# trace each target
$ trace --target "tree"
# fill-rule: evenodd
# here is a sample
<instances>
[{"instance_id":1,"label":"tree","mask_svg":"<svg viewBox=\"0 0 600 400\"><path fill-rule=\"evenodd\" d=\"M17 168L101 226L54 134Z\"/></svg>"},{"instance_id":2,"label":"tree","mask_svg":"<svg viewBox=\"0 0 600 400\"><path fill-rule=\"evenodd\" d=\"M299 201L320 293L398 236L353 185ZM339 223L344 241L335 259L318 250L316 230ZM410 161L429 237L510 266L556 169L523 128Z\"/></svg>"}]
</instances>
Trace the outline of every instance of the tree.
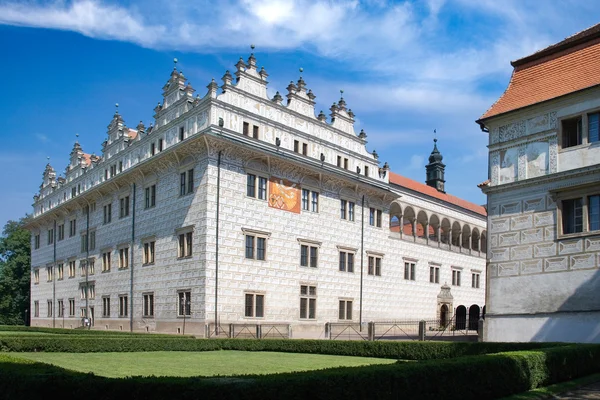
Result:
<instances>
[{"instance_id":1,"label":"tree","mask_svg":"<svg viewBox=\"0 0 600 400\"><path fill-rule=\"evenodd\" d=\"M21 324L28 324L29 320L28 312L30 301L30 277L31 245L30 232L23 228L29 217L25 217L18 222L9 220L4 227L3 234L0 238L0 324L14 325Z\"/></svg>"}]
</instances>

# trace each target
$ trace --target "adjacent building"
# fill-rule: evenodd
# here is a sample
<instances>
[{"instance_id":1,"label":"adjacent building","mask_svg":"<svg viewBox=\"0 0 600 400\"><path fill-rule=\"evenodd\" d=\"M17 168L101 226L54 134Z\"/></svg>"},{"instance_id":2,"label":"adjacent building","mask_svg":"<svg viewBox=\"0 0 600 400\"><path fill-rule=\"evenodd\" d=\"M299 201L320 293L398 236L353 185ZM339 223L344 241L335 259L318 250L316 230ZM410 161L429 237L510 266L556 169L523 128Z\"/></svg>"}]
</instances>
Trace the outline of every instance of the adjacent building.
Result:
<instances>
[{"instance_id":1,"label":"adjacent building","mask_svg":"<svg viewBox=\"0 0 600 400\"><path fill-rule=\"evenodd\" d=\"M536 53L513 62L514 71L507 89L497 102L477 121L485 132L489 132L489 161L490 179L479 186L488 197L489 254L487 306L484 333L487 341L541 341L600 342L600 208L600 146L599 135L600 101L600 28L599 24Z\"/></svg>"},{"instance_id":2,"label":"adjacent building","mask_svg":"<svg viewBox=\"0 0 600 400\"><path fill-rule=\"evenodd\" d=\"M88 154L75 142L64 176L47 165L28 229L32 232L31 325L73 328L89 323L93 329L196 334L201 335L226 334L228 324L269 326L288 325L293 337L323 337L326 322L363 323L374 320L433 318L476 321L483 314L485 285L486 209L445 193L444 164L436 143L427 167L427 185L394 174L386 163L381 166L376 151L367 151L367 133L354 131L354 114L343 98L331 105L329 117L315 111L315 96L301 77L288 85L286 95L267 96L267 73L252 56L235 64L235 73L225 72L222 86L210 81L206 95L199 97L181 71L173 70L163 89L163 99L154 109L154 122L148 128L141 122L133 129L126 126L118 108L109 124L100 155Z\"/></svg>"}]
</instances>

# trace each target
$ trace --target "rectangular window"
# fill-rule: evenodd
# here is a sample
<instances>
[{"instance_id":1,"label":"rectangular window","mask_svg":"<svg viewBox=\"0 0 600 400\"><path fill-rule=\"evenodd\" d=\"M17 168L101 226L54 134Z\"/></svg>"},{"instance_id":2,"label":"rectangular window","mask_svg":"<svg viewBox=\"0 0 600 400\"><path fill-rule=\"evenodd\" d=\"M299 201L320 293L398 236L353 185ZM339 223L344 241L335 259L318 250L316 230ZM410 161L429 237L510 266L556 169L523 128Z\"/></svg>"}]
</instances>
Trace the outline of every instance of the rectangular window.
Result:
<instances>
[{"instance_id":1,"label":"rectangular window","mask_svg":"<svg viewBox=\"0 0 600 400\"><path fill-rule=\"evenodd\" d=\"M111 252L109 251L102 253L102 272L109 272L111 268Z\"/></svg>"},{"instance_id":2,"label":"rectangular window","mask_svg":"<svg viewBox=\"0 0 600 400\"><path fill-rule=\"evenodd\" d=\"M34 301L34 317L39 317L39 301Z\"/></svg>"},{"instance_id":3,"label":"rectangular window","mask_svg":"<svg viewBox=\"0 0 600 400\"><path fill-rule=\"evenodd\" d=\"M64 317L64 301L61 299L58 300L57 309L58 317Z\"/></svg>"},{"instance_id":4,"label":"rectangular window","mask_svg":"<svg viewBox=\"0 0 600 400\"><path fill-rule=\"evenodd\" d=\"M294 140L294 152L299 153L299 142L298 140Z\"/></svg>"},{"instance_id":5,"label":"rectangular window","mask_svg":"<svg viewBox=\"0 0 600 400\"><path fill-rule=\"evenodd\" d=\"M349 163L348 158L344 158L344 169L348 169L349 165Z\"/></svg>"},{"instance_id":6,"label":"rectangular window","mask_svg":"<svg viewBox=\"0 0 600 400\"><path fill-rule=\"evenodd\" d=\"M147 209L155 206L156 204L156 185L152 185L146 188L145 189L145 209Z\"/></svg>"},{"instance_id":7,"label":"rectangular window","mask_svg":"<svg viewBox=\"0 0 600 400\"><path fill-rule=\"evenodd\" d=\"M354 253L344 251L340 251L339 254L339 271L346 272L350 272L350 273L354 272Z\"/></svg>"},{"instance_id":8,"label":"rectangular window","mask_svg":"<svg viewBox=\"0 0 600 400\"><path fill-rule=\"evenodd\" d=\"M91 299L95 299L95 284L92 284L88 285L88 298Z\"/></svg>"},{"instance_id":9,"label":"rectangular window","mask_svg":"<svg viewBox=\"0 0 600 400\"><path fill-rule=\"evenodd\" d=\"M302 189L302 196L301 201L302 209L307 211L318 212L318 205L319 193L312 191L308 189Z\"/></svg>"},{"instance_id":10,"label":"rectangular window","mask_svg":"<svg viewBox=\"0 0 600 400\"><path fill-rule=\"evenodd\" d=\"M179 130L179 141L183 141L184 139L184 127L180 127Z\"/></svg>"},{"instance_id":11,"label":"rectangular window","mask_svg":"<svg viewBox=\"0 0 600 400\"><path fill-rule=\"evenodd\" d=\"M71 278L75 277L76 273L76 261L74 260L70 261L69 262L69 278Z\"/></svg>"},{"instance_id":12,"label":"rectangular window","mask_svg":"<svg viewBox=\"0 0 600 400\"><path fill-rule=\"evenodd\" d=\"M302 197L301 202L303 211L304 210L309 210L309 205L310 191L307 189L302 189Z\"/></svg>"},{"instance_id":13,"label":"rectangular window","mask_svg":"<svg viewBox=\"0 0 600 400\"><path fill-rule=\"evenodd\" d=\"M561 147L566 148L582 144L582 120L581 116L577 116L579 117L563 120L562 121L562 140Z\"/></svg>"},{"instance_id":14,"label":"rectangular window","mask_svg":"<svg viewBox=\"0 0 600 400\"><path fill-rule=\"evenodd\" d=\"M337 156L337 167L341 167L342 165L342 158L341 156Z\"/></svg>"},{"instance_id":15,"label":"rectangular window","mask_svg":"<svg viewBox=\"0 0 600 400\"><path fill-rule=\"evenodd\" d=\"M317 268L318 262L318 247L314 246L305 245L301 245L301 256L300 265L305 267L309 266L312 268Z\"/></svg>"},{"instance_id":16,"label":"rectangular window","mask_svg":"<svg viewBox=\"0 0 600 400\"><path fill-rule=\"evenodd\" d=\"M243 135L249 136L249 123L247 122L243 122Z\"/></svg>"},{"instance_id":17,"label":"rectangular window","mask_svg":"<svg viewBox=\"0 0 600 400\"><path fill-rule=\"evenodd\" d=\"M144 243L143 256L143 264L153 264L155 261L155 241L149 241Z\"/></svg>"},{"instance_id":18,"label":"rectangular window","mask_svg":"<svg viewBox=\"0 0 600 400\"><path fill-rule=\"evenodd\" d=\"M258 177L258 199L265 200L266 200L267 196L267 179L263 177Z\"/></svg>"},{"instance_id":19,"label":"rectangular window","mask_svg":"<svg viewBox=\"0 0 600 400\"><path fill-rule=\"evenodd\" d=\"M381 276L381 257L375 256L369 256L368 259L368 274L371 275L377 276Z\"/></svg>"},{"instance_id":20,"label":"rectangular window","mask_svg":"<svg viewBox=\"0 0 600 400\"><path fill-rule=\"evenodd\" d=\"M189 170L180 174L180 195L183 195L188 194L193 192L194 186L194 171L193 169L189 169Z\"/></svg>"},{"instance_id":21,"label":"rectangular window","mask_svg":"<svg viewBox=\"0 0 600 400\"><path fill-rule=\"evenodd\" d=\"M253 174L247 174L247 196L252 197L256 197L256 176Z\"/></svg>"},{"instance_id":22,"label":"rectangular window","mask_svg":"<svg viewBox=\"0 0 600 400\"><path fill-rule=\"evenodd\" d=\"M348 220L350 221L354 221L355 219L355 203L353 202L348 202Z\"/></svg>"},{"instance_id":23,"label":"rectangular window","mask_svg":"<svg viewBox=\"0 0 600 400\"><path fill-rule=\"evenodd\" d=\"M127 317L128 315L128 296L126 295L119 295L119 317Z\"/></svg>"},{"instance_id":24,"label":"rectangular window","mask_svg":"<svg viewBox=\"0 0 600 400\"><path fill-rule=\"evenodd\" d=\"M459 270L452 270L452 285L455 286L461 286L461 271Z\"/></svg>"},{"instance_id":25,"label":"rectangular window","mask_svg":"<svg viewBox=\"0 0 600 400\"><path fill-rule=\"evenodd\" d=\"M62 225L58 225L58 241L64 240L64 224L60 224Z\"/></svg>"},{"instance_id":26,"label":"rectangular window","mask_svg":"<svg viewBox=\"0 0 600 400\"><path fill-rule=\"evenodd\" d=\"M53 304L52 300L47 300L47 317L52 317L53 311Z\"/></svg>"},{"instance_id":27,"label":"rectangular window","mask_svg":"<svg viewBox=\"0 0 600 400\"><path fill-rule=\"evenodd\" d=\"M53 267L51 266L47 267L46 266L47 278L47 282L49 282L53 281Z\"/></svg>"},{"instance_id":28,"label":"rectangular window","mask_svg":"<svg viewBox=\"0 0 600 400\"><path fill-rule=\"evenodd\" d=\"M300 319L316 319L316 296L317 298L316 286L302 285L300 287Z\"/></svg>"},{"instance_id":29,"label":"rectangular window","mask_svg":"<svg viewBox=\"0 0 600 400\"><path fill-rule=\"evenodd\" d=\"M480 274L478 273L472 273L472 288L480 288Z\"/></svg>"},{"instance_id":30,"label":"rectangular window","mask_svg":"<svg viewBox=\"0 0 600 400\"><path fill-rule=\"evenodd\" d=\"M54 243L54 229L49 229L48 231L48 235L47 239L48 245L50 245Z\"/></svg>"},{"instance_id":31,"label":"rectangular window","mask_svg":"<svg viewBox=\"0 0 600 400\"><path fill-rule=\"evenodd\" d=\"M266 238L264 237L252 235L247 234L245 241L245 257L249 259L264 260L266 259Z\"/></svg>"},{"instance_id":32,"label":"rectangular window","mask_svg":"<svg viewBox=\"0 0 600 400\"><path fill-rule=\"evenodd\" d=\"M57 280L63 280L64 278L64 267L62 263L59 263L57 267Z\"/></svg>"},{"instance_id":33,"label":"rectangular window","mask_svg":"<svg viewBox=\"0 0 600 400\"><path fill-rule=\"evenodd\" d=\"M38 234L37 233L34 237L34 247L35 249L39 249L40 247L40 235Z\"/></svg>"},{"instance_id":34,"label":"rectangular window","mask_svg":"<svg viewBox=\"0 0 600 400\"><path fill-rule=\"evenodd\" d=\"M405 265L404 272L404 279L407 280L415 280L416 271L416 264L413 262L405 262L404 267Z\"/></svg>"},{"instance_id":35,"label":"rectangular window","mask_svg":"<svg viewBox=\"0 0 600 400\"><path fill-rule=\"evenodd\" d=\"M372 226L381 227L382 225L382 210L381 210L374 208L370 208L369 220L369 224Z\"/></svg>"},{"instance_id":36,"label":"rectangular window","mask_svg":"<svg viewBox=\"0 0 600 400\"><path fill-rule=\"evenodd\" d=\"M430 283L439 283L439 267L437 266L430 266Z\"/></svg>"},{"instance_id":37,"label":"rectangular window","mask_svg":"<svg viewBox=\"0 0 600 400\"><path fill-rule=\"evenodd\" d=\"M302 146L302 153L303 155L307 155L308 151L308 145L307 143L303 143Z\"/></svg>"},{"instance_id":38,"label":"rectangular window","mask_svg":"<svg viewBox=\"0 0 600 400\"><path fill-rule=\"evenodd\" d=\"M102 299L102 316L105 317L110 317L110 297L108 296L103 296Z\"/></svg>"},{"instance_id":39,"label":"rectangular window","mask_svg":"<svg viewBox=\"0 0 600 400\"><path fill-rule=\"evenodd\" d=\"M318 206L319 194L320 193L312 191L314 192L311 192L311 211L314 212L318 212Z\"/></svg>"},{"instance_id":40,"label":"rectangular window","mask_svg":"<svg viewBox=\"0 0 600 400\"><path fill-rule=\"evenodd\" d=\"M353 301L351 300L339 300L339 312L338 319L343 320L352 320L352 311Z\"/></svg>"},{"instance_id":41,"label":"rectangular window","mask_svg":"<svg viewBox=\"0 0 600 400\"><path fill-rule=\"evenodd\" d=\"M156 149L155 151L156 147L155 142L151 143L150 148L150 153L152 156L155 155Z\"/></svg>"},{"instance_id":42,"label":"rectangular window","mask_svg":"<svg viewBox=\"0 0 600 400\"><path fill-rule=\"evenodd\" d=\"M119 248L119 269L129 268L129 247Z\"/></svg>"},{"instance_id":43,"label":"rectangular window","mask_svg":"<svg viewBox=\"0 0 600 400\"><path fill-rule=\"evenodd\" d=\"M70 226L69 237L71 237L75 236L76 232L76 219L74 219L70 221Z\"/></svg>"},{"instance_id":44,"label":"rectangular window","mask_svg":"<svg viewBox=\"0 0 600 400\"><path fill-rule=\"evenodd\" d=\"M89 250L95 250L96 244L96 231L93 231L89 232Z\"/></svg>"},{"instance_id":45,"label":"rectangular window","mask_svg":"<svg viewBox=\"0 0 600 400\"><path fill-rule=\"evenodd\" d=\"M592 196L588 196L588 213L589 231L595 231L600 230L600 195L594 195Z\"/></svg>"},{"instance_id":46,"label":"rectangular window","mask_svg":"<svg viewBox=\"0 0 600 400\"><path fill-rule=\"evenodd\" d=\"M158 150L159 152L163 150L164 146L163 145L163 139L159 139L158 142Z\"/></svg>"},{"instance_id":47,"label":"rectangular window","mask_svg":"<svg viewBox=\"0 0 600 400\"><path fill-rule=\"evenodd\" d=\"M154 294L152 293L145 293L147 294L143 294L143 317L154 317Z\"/></svg>"},{"instance_id":48,"label":"rectangular window","mask_svg":"<svg viewBox=\"0 0 600 400\"><path fill-rule=\"evenodd\" d=\"M123 170L123 161L119 161L119 172L120 174Z\"/></svg>"},{"instance_id":49,"label":"rectangular window","mask_svg":"<svg viewBox=\"0 0 600 400\"><path fill-rule=\"evenodd\" d=\"M349 203L345 200L341 200L340 205L340 213L341 219L347 219L347 203Z\"/></svg>"},{"instance_id":50,"label":"rectangular window","mask_svg":"<svg viewBox=\"0 0 600 400\"><path fill-rule=\"evenodd\" d=\"M179 292L178 293L178 316L190 316L191 314L191 292L189 291L181 291Z\"/></svg>"},{"instance_id":51,"label":"rectangular window","mask_svg":"<svg viewBox=\"0 0 600 400\"><path fill-rule=\"evenodd\" d=\"M87 234L83 234L82 236L81 234L81 241L80 250L82 253L88 251Z\"/></svg>"},{"instance_id":52,"label":"rectangular window","mask_svg":"<svg viewBox=\"0 0 600 400\"><path fill-rule=\"evenodd\" d=\"M130 200L129 196L126 196L120 199L120 208L119 217L122 218L129 216L129 206Z\"/></svg>"},{"instance_id":53,"label":"rectangular window","mask_svg":"<svg viewBox=\"0 0 600 400\"><path fill-rule=\"evenodd\" d=\"M183 233L179 234L178 245L178 258L188 257L192 256L193 236L193 231Z\"/></svg>"},{"instance_id":54,"label":"rectangular window","mask_svg":"<svg viewBox=\"0 0 600 400\"><path fill-rule=\"evenodd\" d=\"M253 138L258 139L259 137L259 127L257 126L253 126Z\"/></svg>"},{"instance_id":55,"label":"rectangular window","mask_svg":"<svg viewBox=\"0 0 600 400\"><path fill-rule=\"evenodd\" d=\"M600 131L600 113L596 112L598 113L588 114L588 143L598 142L600 139L599 135Z\"/></svg>"},{"instance_id":56,"label":"rectangular window","mask_svg":"<svg viewBox=\"0 0 600 400\"><path fill-rule=\"evenodd\" d=\"M39 269L35 268L33 272L33 279L35 284L39 284Z\"/></svg>"},{"instance_id":57,"label":"rectangular window","mask_svg":"<svg viewBox=\"0 0 600 400\"><path fill-rule=\"evenodd\" d=\"M365 165L364 170L364 174L365 176L369 176L369 166Z\"/></svg>"},{"instance_id":58,"label":"rectangular window","mask_svg":"<svg viewBox=\"0 0 600 400\"><path fill-rule=\"evenodd\" d=\"M264 294L249 293L245 293L245 317L256 318L260 318L264 317Z\"/></svg>"},{"instance_id":59,"label":"rectangular window","mask_svg":"<svg viewBox=\"0 0 600 400\"><path fill-rule=\"evenodd\" d=\"M562 200L562 214L563 230L563 234L577 233L583 231L583 202L581 197L576 199Z\"/></svg>"},{"instance_id":60,"label":"rectangular window","mask_svg":"<svg viewBox=\"0 0 600 400\"><path fill-rule=\"evenodd\" d=\"M75 316L75 300L76 299L72 298L70 299L69 300L69 316L71 317Z\"/></svg>"},{"instance_id":61,"label":"rectangular window","mask_svg":"<svg viewBox=\"0 0 600 400\"><path fill-rule=\"evenodd\" d=\"M93 258L88 260L88 274L90 275L94 275L95 273L95 258L94 260Z\"/></svg>"},{"instance_id":62,"label":"rectangular window","mask_svg":"<svg viewBox=\"0 0 600 400\"><path fill-rule=\"evenodd\" d=\"M252 174L247 174L247 189L246 194L248 197L252 197L257 198L263 200L267 200L267 178L259 176ZM258 179L258 191L257 188L257 177Z\"/></svg>"},{"instance_id":63,"label":"rectangular window","mask_svg":"<svg viewBox=\"0 0 600 400\"><path fill-rule=\"evenodd\" d=\"M103 210L103 223L106 224L110 223L112 219L112 204L109 203L109 204L104 205Z\"/></svg>"}]
</instances>

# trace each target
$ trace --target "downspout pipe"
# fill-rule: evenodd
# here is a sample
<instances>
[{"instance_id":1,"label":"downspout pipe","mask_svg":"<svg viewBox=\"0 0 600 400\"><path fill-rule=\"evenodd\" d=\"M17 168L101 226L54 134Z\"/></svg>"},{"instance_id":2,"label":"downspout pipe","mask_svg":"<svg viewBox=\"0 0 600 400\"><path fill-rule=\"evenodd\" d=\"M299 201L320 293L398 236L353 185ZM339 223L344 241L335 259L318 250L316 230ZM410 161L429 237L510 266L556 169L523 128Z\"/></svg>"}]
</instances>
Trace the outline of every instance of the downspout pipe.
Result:
<instances>
[{"instance_id":1,"label":"downspout pipe","mask_svg":"<svg viewBox=\"0 0 600 400\"><path fill-rule=\"evenodd\" d=\"M134 182L132 185L132 212L131 235L131 256L129 261L130 273L130 297L129 301L130 307L130 332L133 332L133 311L134 303L133 291L134 279L134 258L135 236L135 222L136 200L136 185Z\"/></svg>"},{"instance_id":2,"label":"downspout pipe","mask_svg":"<svg viewBox=\"0 0 600 400\"><path fill-rule=\"evenodd\" d=\"M217 187L216 214L216 228L215 239L216 237L215 246L215 336L218 336L219 332L218 313L218 288L219 258L219 227L220 205L220 182L221 160L221 151L218 152L217 167Z\"/></svg>"},{"instance_id":3,"label":"downspout pipe","mask_svg":"<svg viewBox=\"0 0 600 400\"><path fill-rule=\"evenodd\" d=\"M364 258L364 205L365 197L363 193L362 198L362 202L361 209L362 207L361 226L361 263L360 286L360 299L359 322L359 327L362 332L362 325L363 319L362 315L363 305L363 280Z\"/></svg>"},{"instance_id":4,"label":"downspout pipe","mask_svg":"<svg viewBox=\"0 0 600 400\"><path fill-rule=\"evenodd\" d=\"M55 218L53 225L53 264L52 268L53 290L52 311L53 324L53 328L55 328L56 304L56 261L57 257L56 256L57 252L56 243L57 236L56 235L57 224Z\"/></svg>"},{"instance_id":5,"label":"downspout pipe","mask_svg":"<svg viewBox=\"0 0 600 400\"><path fill-rule=\"evenodd\" d=\"M85 318L88 319L88 329L92 328L91 327L91 321L89 321L89 280L88 282L89 276L89 241L90 231L89 233L90 226L89 221L90 223L90 206L88 201L86 216L86 246L85 279L86 284L85 287L85 300L86 304L85 313Z\"/></svg>"}]
</instances>

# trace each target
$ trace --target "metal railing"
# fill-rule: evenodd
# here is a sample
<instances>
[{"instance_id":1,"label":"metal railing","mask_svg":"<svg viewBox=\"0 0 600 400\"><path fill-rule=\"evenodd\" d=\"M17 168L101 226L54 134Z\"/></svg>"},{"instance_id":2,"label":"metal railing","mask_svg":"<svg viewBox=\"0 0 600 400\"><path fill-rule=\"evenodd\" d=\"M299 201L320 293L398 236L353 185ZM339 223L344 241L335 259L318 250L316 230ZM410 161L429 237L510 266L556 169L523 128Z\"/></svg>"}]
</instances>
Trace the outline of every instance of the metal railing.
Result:
<instances>
[{"instance_id":1,"label":"metal railing","mask_svg":"<svg viewBox=\"0 0 600 400\"><path fill-rule=\"evenodd\" d=\"M212 338L223 337L228 338L279 339L287 339L291 337L291 325L287 324L280 324L258 323L254 324L246 323L240 324L236 323L224 324L219 324L216 330L213 322L206 325L206 338Z\"/></svg>"}]
</instances>

